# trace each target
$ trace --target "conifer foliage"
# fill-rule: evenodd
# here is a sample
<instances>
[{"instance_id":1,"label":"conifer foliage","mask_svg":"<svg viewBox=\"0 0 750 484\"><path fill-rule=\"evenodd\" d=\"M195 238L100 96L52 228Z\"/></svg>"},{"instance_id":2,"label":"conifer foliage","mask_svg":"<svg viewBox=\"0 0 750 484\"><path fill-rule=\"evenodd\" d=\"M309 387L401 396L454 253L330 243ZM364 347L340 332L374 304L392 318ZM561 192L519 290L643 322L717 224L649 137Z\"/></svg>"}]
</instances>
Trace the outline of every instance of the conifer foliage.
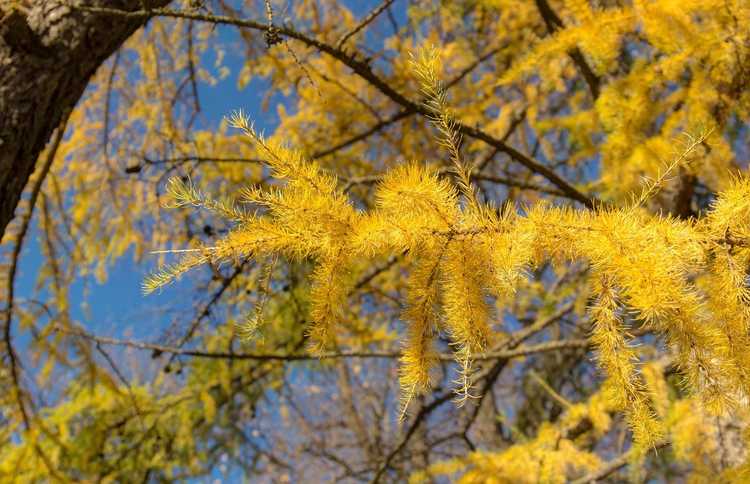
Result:
<instances>
[{"instance_id":1,"label":"conifer foliage","mask_svg":"<svg viewBox=\"0 0 750 484\"><path fill-rule=\"evenodd\" d=\"M437 106L436 123L456 169L454 179L441 177L437 169L421 163L405 163L386 174L375 190L376 204L372 210L358 211L339 187L337 180L298 152L260 137L241 111L233 115L229 122L256 142L268 158L273 175L286 184L269 190L244 189L236 203L256 209L250 214L225 202L214 202L178 179L170 179L169 192L178 205L191 204L234 214L238 226L211 247L197 248L176 265L147 279L143 288L148 294L191 267L209 261L217 263L251 257L277 255L292 259L312 258L317 264L312 276L310 338L316 347L325 348L332 340L342 319L353 263L404 254L410 267L408 308L403 316L409 328L401 373L407 403L416 389L428 389L433 356L432 340L438 331L448 333L461 369L459 395L469 396L472 357L483 352L501 336L494 334L490 325L495 316L490 301L516 289L513 282L550 259L558 263L585 260L591 267L593 301L589 309L593 322L591 338L600 364L608 378L607 387L612 406L625 410L637 443L652 447L662 436L636 363L637 358L621 313L629 310L644 326L665 337L684 378L684 387L699 396L707 407L720 413L748 398L746 353L739 346L748 333L746 276L736 273L738 266L747 267L747 247L734 247L734 238L750 233L750 180L737 177L717 199L701 224L648 213L636 204L624 208L570 209L540 204L522 211L477 204L466 172L457 157L457 144L448 112ZM712 281L702 288L692 281L696 277Z\"/></svg>"},{"instance_id":2,"label":"conifer foliage","mask_svg":"<svg viewBox=\"0 0 750 484\"><path fill-rule=\"evenodd\" d=\"M591 482L620 473L635 481L685 475L696 482L746 482L750 477L750 185L747 160L750 135L750 5L741 0L528 1L474 0L449 2L409 1L406 27L386 36L377 59L363 57L370 40L361 32L398 2L384 2L359 21L335 1L310 14L306 1L294 11L316 35L274 22L275 2L263 2L267 23L243 19L229 6L208 14L200 8L148 11L160 22L227 24L243 29L249 57L239 76L240 84L261 76L275 88L294 95L294 108L278 107L280 125L266 137L241 109L226 118L217 132L197 130L182 118L163 118L165 100L150 107L122 97L126 112L145 117L146 135L137 122L110 145L119 151L136 132L146 137L138 165L147 186L157 188L158 200L140 184L124 195L139 209L132 212L107 204L120 218L109 253L155 248L163 264L143 282L143 292L171 295L177 279L208 277L205 287L219 289L177 345L134 345L169 355L168 370L179 356L194 357L176 391L157 376L152 383L127 385L120 374L92 377L88 392L73 384L59 404L37 414L19 385L7 403L26 419L24 443L0 448L0 477L14 466L34 478L80 473L127 479L137 474L137 465L116 441L101 436L120 420L124 440L140 438L155 450L170 441L169 457L155 457L152 466L164 478L209 472L213 445L242 462L234 436L236 421L266 404L292 437L261 451L252 438L243 440L256 457L249 475L285 472L323 462L319 477L357 480L429 482L444 476L462 482ZM292 395L299 375L289 370L300 361L336 383L310 383L301 407ZM46 327L42 341L54 334L100 345L112 342L68 322ZM61 146L69 164L54 176L81 185L87 177L70 142ZM119 461L88 459L69 448L98 438ZM74 223L83 220L97 194L71 194ZM165 76L149 67L157 51L146 41L142 75L155 86ZM213 327L198 327L223 296L224 317ZM27 452L46 463L39 476L21 461ZM166 170L149 153L177 152ZM198 30L195 49L209 50L208 31ZM113 231L102 221L80 237ZM267 46L259 48L249 32L264 32ZM60 274L51 274L49 285L63 294ZM0 381L13 378L19 370L0 367ZM71 262L96 264L71 250ZM343 15L349 30L338 33L336 19ZM101 15L141 15L100 8ZM133 234L150 225L148 242ZM189 236L176 229L175 218L188 227ZM45 198L45 224L54 227ZM59 364L83 372L61 355ZM157 33L166 38L170 31L157 22ZM196 236L192 226L212 228Z\"/></svg>"}]
</instances>

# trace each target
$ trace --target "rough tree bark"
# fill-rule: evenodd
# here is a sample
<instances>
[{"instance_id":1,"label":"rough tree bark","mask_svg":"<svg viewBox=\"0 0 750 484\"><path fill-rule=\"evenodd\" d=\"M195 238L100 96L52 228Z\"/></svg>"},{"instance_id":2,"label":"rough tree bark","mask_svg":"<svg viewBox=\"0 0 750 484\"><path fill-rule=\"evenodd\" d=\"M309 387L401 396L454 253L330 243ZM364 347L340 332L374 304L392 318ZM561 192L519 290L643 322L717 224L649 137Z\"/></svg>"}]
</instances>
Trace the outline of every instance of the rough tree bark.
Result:
<instances>
[{"instance_id":1,"label":"rough tree bark","mask_svg":"<svg viewBox=\"0 0 750 484\"><path fill-rule=\"evenodd\" d=\"M13 215L25 185L34 169L38 156L65 112L74 107L97 68L134 32L145 23L143 19L129 19L95 14L79 10L73 6L92 6L136 10L143 8L145 2L151 7L163 7L170 0L28 0L12 2L0 1L0 236L4 232Z\"/></svg>"}]
</instances>

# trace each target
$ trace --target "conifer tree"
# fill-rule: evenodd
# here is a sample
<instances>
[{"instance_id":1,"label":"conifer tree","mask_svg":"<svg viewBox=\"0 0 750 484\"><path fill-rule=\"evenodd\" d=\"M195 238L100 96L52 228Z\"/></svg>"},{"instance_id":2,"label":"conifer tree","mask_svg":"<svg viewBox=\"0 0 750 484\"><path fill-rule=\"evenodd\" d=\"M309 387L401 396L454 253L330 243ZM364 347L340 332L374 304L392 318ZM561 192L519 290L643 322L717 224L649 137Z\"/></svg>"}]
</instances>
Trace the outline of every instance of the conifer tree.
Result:
<instances>
[{"instance_id":1,"label":"conifer tree","mask_svg":"<svg viewBox=\"0 0 750 484\"><path fill-rule=\"evenodd\" d=\"M53 140L46 152L46 168L32 178L26 215L4 238L11 249L5 331L15 322L35 336L28 349L45 363L36 374L24 369L6 335L8 358L0 377L13 390L0 397L8 428L0 437L0 475L30 480L172 480L212 474L226 460L250 478L425 483L444 477L461 482L589 482L621 476L636 481L746 482L748 478L750 370L750 181L747 162L750 67L750 6L741 0L529 1L394 2L387 0L357 18L344 3L303 1L283 14L276 2L260 2L265 19L222 2L130 11L106 7L79 7L93 15L152 21L96 78L82 104L70 114L71 135ZM113 261L128 253L159 258L160 267L144 280L143 290L184 308L185 281L193 283L195 317L175 319L178 337L166 333L167 344L109 338L85 327L71 317L69 286L83 272L105 279ZM220 57L212 72L203 60L212 49L222 52L212 30L217 24L237 28L248 56L237 78L241 87L259 77L290 98L277 109L279 124L266 136L240 106L215 130L193 125L200 105L195 83L217 81L227 74ZM38 276L48 302L12 306L18 251L35 211L47 267ZM125 375L107 347L152 351L153 362ZM71 377L53 385L43 383L57 375ZM118 77L119 61L132 70Z\"/></svg>"}]
</instances>

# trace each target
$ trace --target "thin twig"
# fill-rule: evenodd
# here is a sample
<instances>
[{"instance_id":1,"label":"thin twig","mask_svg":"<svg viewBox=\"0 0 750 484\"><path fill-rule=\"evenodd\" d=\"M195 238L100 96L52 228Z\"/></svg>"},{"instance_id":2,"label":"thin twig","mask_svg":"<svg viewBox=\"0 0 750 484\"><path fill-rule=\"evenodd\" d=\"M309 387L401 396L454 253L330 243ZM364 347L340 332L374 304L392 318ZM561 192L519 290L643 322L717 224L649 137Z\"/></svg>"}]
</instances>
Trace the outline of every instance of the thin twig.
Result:
<instances>
[{"instance_id":1,"label":"thin twig","mask_svg":"<svg viewBox=\"0 0 750 484\"><path fill-rule=\"evenodd\" d=\"M215 352L189 349L139 341L119 339L96 335L79 328L71 329L57 324L54 329L60 332L88 339L98 344L129 347L173 355L212 359L249 360L269 361L273 360L286 361L297 361L353 358L386 359L394 359L402 357L399 351L350 351L307 354ZM510 359L554 350L588 348L589 342L585 339L569 339L552 341L509 349L494 351L473 355L474 360L485 360ZM451 353L442 353L437 356L441 361L455 361L455 355Z\"/></svg>"},{"instance_id":2,"label":"thin twig","mask_svg":"<svg viewBox=\"0 0 750 484\"><path fill-rule=\"evenodd\" d=\"M246 261L235 267L233 272L228 277L223 279L220 287L206 304L191 324L187 332L179 341L177 345L177 349L181 349L194 335L203 319L209 316L211 309L220 299L226 290L230 287L233 282L239 275L245 267ZM168 362L165 368L169 368L175 359L180 353L172 351Z\"/></svg>"},{"instance_id":3,"label":"thin twig","mask_svg":"<svg viewBox=\"0 0 750 484\"><path fill-rule=\"evenodd\" d=\"M545 381L535 370L531 369L528 374L555 400L564 408L569 409L573 405L556 391L552 388L550 384Z\"/></svg>"},{"instance_id":4,"label":"thin twig","mask_svg":"<svg viewBox=\"0 0 750 484\"><path fill-rule=\"evenodd\" d=\"M381 4L372 10L359 22L357 26L346 34L337 42L336 47L338 49L342 49L347 40L362 30L391 5L395 0L384 0Z\"/></svg>"},{"instance_id":5,"label":"thin twig","mask_svg":"<svg viewBox=\"0 0 750 484\"><path fill-rule=\"evenodd\" d=\"M21 251L25 237L28 231L33 215L35 205L45 179L50 169L64 134L70 114L70 109L62 117L62 121L58 127L46 157L41 167L40 173L32 186L27 213L23 217L19 231L14 244L11 260L6 282L7 286L6 290L7 300L4 312L4 339L10 362L10 370L15 390L17 402L26 428L30 429L30 421L23 401L20 383L18 362L12 342L12 323L14 299L14 283Z\"/></svg>"},{"instance_id":6,"label":"thin twig","mask_svg":"<svg viewBox=\"0 0 750 484\"><path fill-rule=\"evenodd\" d=\"M630 452L627 452L610 461L601 468L586 475L579 479L572 481L572 484L589 484L605 478L628 464L631 456ZM668 446L670 442L661 442L654 447L654 451L662 449Z\"/></svg>"}]
</instances>

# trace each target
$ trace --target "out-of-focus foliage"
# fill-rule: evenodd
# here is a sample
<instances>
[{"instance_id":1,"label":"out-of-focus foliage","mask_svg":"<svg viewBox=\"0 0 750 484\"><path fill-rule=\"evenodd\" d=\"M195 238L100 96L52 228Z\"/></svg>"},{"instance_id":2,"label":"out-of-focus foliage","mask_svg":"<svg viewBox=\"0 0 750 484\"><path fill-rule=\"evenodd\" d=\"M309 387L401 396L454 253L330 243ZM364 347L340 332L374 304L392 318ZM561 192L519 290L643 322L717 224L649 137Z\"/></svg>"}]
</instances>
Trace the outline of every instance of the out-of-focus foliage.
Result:
<instances>
[{"instance_id":1,"label":"out-of-focus foliage","mask_svg":"<svg viewBox=\"0 0 750 484\"><path fill-rule=\"evenodd\" d=\"M238 2L176 2L158 14L98 71L70 119L34 207L33 234L43 259L34 294L16 294L11 319L21 370L3 360L0 429L0 477L29 481L160 481L221 474L271 480L430 480L444 475L462 482L562 482L627 474L632 480L746 481L750 366L750 183L747 176L750 101L750 8L744 0L646 1L401 1L367 7L344 1ZM116 280L115 263L156 261L162 266L144 285L174 300L168 311L150 316L165 327L158 344L143 344L139 336L122 352L73 317L74 284ZM257 97L259 85L279 121L264 137L241 112L216 126L202 115L211 100L198 91L235 76L241 93ZM29 203L2 239L9 268ZM241 65L224 60L239 47L245 56ZM220 110L241 108L241 98Z\"/></svg>"}]
</instances>

